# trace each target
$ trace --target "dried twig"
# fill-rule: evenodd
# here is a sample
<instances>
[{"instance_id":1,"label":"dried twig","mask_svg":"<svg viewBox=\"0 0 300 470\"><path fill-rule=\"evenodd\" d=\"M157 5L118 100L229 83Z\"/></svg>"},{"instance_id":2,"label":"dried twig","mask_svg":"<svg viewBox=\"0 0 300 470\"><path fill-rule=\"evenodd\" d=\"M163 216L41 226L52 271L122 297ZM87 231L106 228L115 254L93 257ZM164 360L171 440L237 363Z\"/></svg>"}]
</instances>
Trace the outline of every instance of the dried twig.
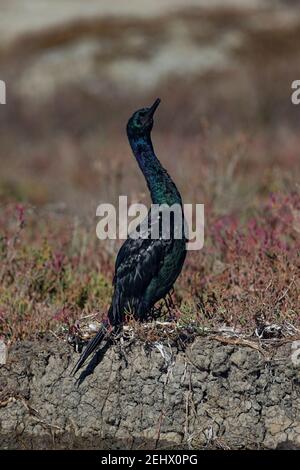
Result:
<instances>
[{"instance_id":1,"label":"dried twig","mask_svg":"<svg viewBox=\"0 0 300 470\"><path fill-rule=\"evenodd\" d=\"M215 335L210 338L227 344L228 344L244 346L252 348L256 350L261 353L264 357L268 357L268 356L264 350L256 343L252 341L246 339L240 338L227 338L223 336L219 336Z\"/></svg>"}]
</instances>

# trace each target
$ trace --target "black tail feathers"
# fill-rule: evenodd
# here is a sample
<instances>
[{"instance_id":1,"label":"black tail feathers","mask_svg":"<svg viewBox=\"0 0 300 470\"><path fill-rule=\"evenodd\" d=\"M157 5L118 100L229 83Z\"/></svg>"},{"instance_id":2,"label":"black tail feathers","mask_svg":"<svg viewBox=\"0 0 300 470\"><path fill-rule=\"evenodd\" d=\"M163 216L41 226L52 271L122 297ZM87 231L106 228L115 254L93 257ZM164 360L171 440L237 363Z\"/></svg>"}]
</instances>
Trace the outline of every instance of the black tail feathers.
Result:
<instances>
[{"instance_id":1,"label":"black tail feathers","mask_svg":"<svg viewBox=\"0 0 300 470\"><path fill-rule=\"evenodd\" d=\"M81 355L78 361L70 374L74 376L77 372L83 365L87 359L101 342L108 333L109 335L107 327L109 326L109 322L107 321L103 321L101 326L98 332L95 337L91 339L86 348Z\"/></svg>"}]
</instances>

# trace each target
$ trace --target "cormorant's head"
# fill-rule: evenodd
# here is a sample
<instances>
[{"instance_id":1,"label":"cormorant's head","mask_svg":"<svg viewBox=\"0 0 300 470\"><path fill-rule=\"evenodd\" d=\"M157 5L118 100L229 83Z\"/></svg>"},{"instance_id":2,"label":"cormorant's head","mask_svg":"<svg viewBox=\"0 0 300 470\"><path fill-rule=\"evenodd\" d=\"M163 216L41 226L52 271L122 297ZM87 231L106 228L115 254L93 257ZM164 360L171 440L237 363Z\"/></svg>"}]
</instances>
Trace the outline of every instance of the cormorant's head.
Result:
<instances>
[{"instance_id":1,"label":"cormorant's head","mask_svg":"<svg viewBox=\"0 0 300 470\"><path fill-rule=\"evenodd\" d=\"M127 132L128 136L141 136L146 134L150 134L153 126L153 116L156 110L160 103L160 99L158 97L151 107L141 109L135 112L129 120L127 124Z\"/></svg>"}]
</instances>

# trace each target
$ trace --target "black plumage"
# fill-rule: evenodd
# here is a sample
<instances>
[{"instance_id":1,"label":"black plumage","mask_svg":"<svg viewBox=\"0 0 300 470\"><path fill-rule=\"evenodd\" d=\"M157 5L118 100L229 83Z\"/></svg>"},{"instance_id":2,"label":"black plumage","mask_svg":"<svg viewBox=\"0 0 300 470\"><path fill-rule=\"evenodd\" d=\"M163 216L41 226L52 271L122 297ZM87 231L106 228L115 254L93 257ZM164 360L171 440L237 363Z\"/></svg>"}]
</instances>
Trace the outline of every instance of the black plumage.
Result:
<instances>
[{"instance_id":1,"label":"black plumage","mask_svg":"<svg viewBox=\"0 0 300 470\"><path fill-rule=\"evenodd\" d=\"M108 319L104 321L96 336L90 341L75 367L75 374L88 357L102 341L108 335L121 329L125 319L126 312L131 312L138 321L145 321L150 317L156 302L165 297L172 287L182 268L186 254L186 241L184 235L184 223L181 197L174 183L155 155L150 136L153 124L153 115L160 101L156 100L152 107L143 109L134 113L127 125L127 135L135 157L145 177L154 204L169 207L175 205L180 208L181 218L177 227L171 217L171 227L168 236L162 231L162 211L153 205L146 219L137 229L139 235L136 239L129 237L120 248L115 265L115 273L113 282L114 292L111 305L108 312ZM181 238L176 238L175 233L178 228L183 232ZM158 234L158 238L151 238L154 228Z\"/></svg>"}]
</instances>

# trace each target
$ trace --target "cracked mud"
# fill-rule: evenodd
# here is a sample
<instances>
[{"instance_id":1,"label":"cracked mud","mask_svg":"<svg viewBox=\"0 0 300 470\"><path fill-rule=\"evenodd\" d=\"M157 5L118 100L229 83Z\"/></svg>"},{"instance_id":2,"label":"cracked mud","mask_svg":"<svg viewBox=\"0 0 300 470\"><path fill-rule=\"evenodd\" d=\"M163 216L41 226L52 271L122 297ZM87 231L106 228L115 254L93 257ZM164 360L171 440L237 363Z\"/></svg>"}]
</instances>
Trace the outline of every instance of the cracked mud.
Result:
<instances>
[{"instance_id":1,"label":"cracked mud","mask_svg":"<svg viewBox=\"0 0 300 470\"><path fill-rule=\"evenodd\" d=\"M116 347L112 347L92 374L78 387L70 372L78 356L66 343L49 336L35 342L25 341L16 344L9 352L8 363L0 368L0 448L82 448L89 449L122 448L226 448L300 448L300 367L291 361L291 343L283 344L266 357L252 348L226 345L208 338L198 338L183 352L168 350L173 354L171 364L166 371L161 353L155 347L149 352L139 343L130 346L127 351L128 367L121 360Z\"/></svg>"}]
</instances>

